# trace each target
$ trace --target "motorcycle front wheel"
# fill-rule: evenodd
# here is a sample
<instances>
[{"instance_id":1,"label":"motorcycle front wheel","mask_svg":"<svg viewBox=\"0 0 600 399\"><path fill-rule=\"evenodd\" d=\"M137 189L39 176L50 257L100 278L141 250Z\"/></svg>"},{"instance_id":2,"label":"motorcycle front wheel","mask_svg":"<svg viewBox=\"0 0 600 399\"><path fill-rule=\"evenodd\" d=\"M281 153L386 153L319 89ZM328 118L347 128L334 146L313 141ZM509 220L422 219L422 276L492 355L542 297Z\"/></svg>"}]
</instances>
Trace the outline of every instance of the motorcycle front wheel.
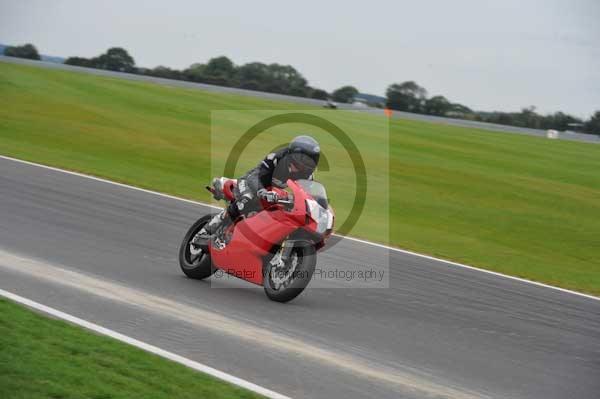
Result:
<instances>
[{"instance_id":1,"label":"motorcycle front wheel","mask_svg":"<svg viewBox=\"0 0 600 399\"><path fill-rule=\"evenodd\" d=\"M191 242L194 237L211 219L213 215L209 214L204 216L194 223L187 232L182 241L179 251L179 258L180 268L187 277L194 279L204 279L212 275L217 270L213 267L210 255L201 249L194 246Z\"/></svg>"},{"instance_id":2,"label":"motorcycle front wheel","mask_svg":"<svg viewBox=\"0 0 600 399\"><path fill-rule=\"evenodd\" d=\"M313 245L308 245L295 246L286 260L280 259L281 250L274 255L265 265L263 284L265 292L269 299L278 302L287 302L297 297L307 286L311 280L316 266L316 251Z\"/></svg>"}]
</instances>

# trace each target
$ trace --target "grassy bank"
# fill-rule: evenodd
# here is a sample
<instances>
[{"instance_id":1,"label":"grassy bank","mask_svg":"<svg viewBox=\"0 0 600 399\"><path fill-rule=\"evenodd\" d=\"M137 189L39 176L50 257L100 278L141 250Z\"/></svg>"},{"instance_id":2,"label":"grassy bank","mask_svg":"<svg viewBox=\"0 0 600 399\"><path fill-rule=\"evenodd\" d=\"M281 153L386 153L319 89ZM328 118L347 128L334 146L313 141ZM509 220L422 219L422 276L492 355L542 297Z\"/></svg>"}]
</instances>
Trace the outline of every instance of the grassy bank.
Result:
<instances>
[{"instance_id":1,"label":"grassy bank","mask_svg":"<svg viewBox=\"0 0 600 399\"><path fill-rule=\"evenodd\" d=\"M361 148L371 179L388 170L390 186L389 193L379 184L370 186L366 211L351 235L378 241L508 274L600 295L600 145L560 141L404 120L391 120L389 142L378 132L382 121L375 116L332 112L332 119L339 118L352 127L352 140ZM0 63L0 153L24 159L101 176L127 183L193 199L209 200L201 187L211 176L209 157L212 143L209 135L211 110L233 110L306 109L298 105L247 97L211 93L74 73ZM352 175L339 171L318 175L326 184L338 214L344 216L350 207L348 182ZM281 135L266 135L259 146L251 148L241 161L240 170L257 163L263 151L279 144ZM331 165L343 165L347 160L325 139L323 148ZM231 120L218 139L224 141L244 123L240 120ZM389 156L389 170L381 159L381 154ZM389 231L379 228L389 218Z\"/></svg>"},{"instance_id":2,"label":"grassy bank","mask_svg":"<svg viewBox=\"0 0 600 399\"><path fill-rule=\"evenodd\" d=\"M63 399L78 398L112 399L123 398L257 398L261 397L249 392L112 339L94 334L59 320L47 318L4 299L0 299L0 398L59 398Z\"/></svg>"}]
</instances>

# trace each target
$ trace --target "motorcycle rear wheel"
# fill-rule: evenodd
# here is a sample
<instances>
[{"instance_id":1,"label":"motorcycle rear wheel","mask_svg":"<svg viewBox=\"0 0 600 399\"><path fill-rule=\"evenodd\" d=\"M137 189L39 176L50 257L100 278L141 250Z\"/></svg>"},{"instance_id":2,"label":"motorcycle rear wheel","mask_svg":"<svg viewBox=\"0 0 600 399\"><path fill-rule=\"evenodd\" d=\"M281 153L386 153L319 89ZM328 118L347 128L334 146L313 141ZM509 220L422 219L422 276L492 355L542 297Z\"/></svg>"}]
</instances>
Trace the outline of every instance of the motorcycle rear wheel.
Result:
<instances>
[{"instance_id":1,"label":"motorcycle rear wheel","mask_svg":"<svg viewBox=\"0 0 600 399\"><path fill-rule=\"evenodd\" d=\"M290 259L293 259L294 253L297 258L297 264L287 285L278 287L272 278L272 271L275 266L268 261L265 264L263 284L264 290L268 298L277 302L288 302L295 298L303 292L310 282L316 266L316 251L313 245L294 246L290 255Z\"/></svg>"},{"instance_id":2,"label":"motorcycle rear wheel","mask_svg":"<svg viewBox=\"0 0 600 399\"><path fill-rule=\"evenodd\" d=\"M184 237L179 249L179 258L180 268L187 277L194 279L204 279L212 275L216 270L212 264L210 254L200 250L198 254L196 249L193 248L191 241L195 235L199 232L204 225L210 221L213 215L209 214L202 217L192 225Z\"/></svg>"}]
</instances>

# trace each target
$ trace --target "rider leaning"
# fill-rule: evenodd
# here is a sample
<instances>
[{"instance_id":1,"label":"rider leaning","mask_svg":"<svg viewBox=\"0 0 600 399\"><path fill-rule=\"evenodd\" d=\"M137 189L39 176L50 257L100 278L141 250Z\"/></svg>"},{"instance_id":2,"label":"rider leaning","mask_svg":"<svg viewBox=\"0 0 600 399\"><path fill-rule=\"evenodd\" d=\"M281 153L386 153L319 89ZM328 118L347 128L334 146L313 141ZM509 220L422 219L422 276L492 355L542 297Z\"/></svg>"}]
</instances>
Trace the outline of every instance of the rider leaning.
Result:
<instances>
[{"instance_id":1,"label":"rider leaning","mask_svg":"<svg viewBox=\"0 0 600 399\"><path fill-rule=\"evenodd\" d=\"M293 139L288 146L267 155L261 163L237 180L237 185L234 190L235 200L222 212L211 219L205 228L201 238L205 239L214 234L221 223L227 225L241 217L247 215L251 212L260 210L260 198L272 203L277 202L277 193L267 189L271 187L284 187L286 180L311 179L319 161L320 149L318 142L310 136L301 135ZM218 192L222 190L221 179L216 179L212 182Z\"/></svg>"}]
</instances>

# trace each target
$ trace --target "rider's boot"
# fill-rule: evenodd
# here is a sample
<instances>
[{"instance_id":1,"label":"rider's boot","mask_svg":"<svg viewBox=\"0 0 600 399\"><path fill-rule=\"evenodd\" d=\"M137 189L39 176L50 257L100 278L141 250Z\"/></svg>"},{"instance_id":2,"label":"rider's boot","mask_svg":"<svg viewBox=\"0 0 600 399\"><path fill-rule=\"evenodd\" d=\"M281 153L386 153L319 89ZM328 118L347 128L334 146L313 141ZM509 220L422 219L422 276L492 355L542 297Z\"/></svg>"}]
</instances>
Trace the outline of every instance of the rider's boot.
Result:
<instances>
[{"instance_id":1,"label":"rider's boot","mask_svg":"<svg viewBox=\"0 0 600 399\"><path fill-rule=\"evenodd\" d=\"M227 210L223 210L212 218L196 235L191 243L201 247L208 246L208 243L213 235L217 232L218 228L222 225L226 227L231 224L231 220L228 215Z\"/></svg>"}]
</instances>

